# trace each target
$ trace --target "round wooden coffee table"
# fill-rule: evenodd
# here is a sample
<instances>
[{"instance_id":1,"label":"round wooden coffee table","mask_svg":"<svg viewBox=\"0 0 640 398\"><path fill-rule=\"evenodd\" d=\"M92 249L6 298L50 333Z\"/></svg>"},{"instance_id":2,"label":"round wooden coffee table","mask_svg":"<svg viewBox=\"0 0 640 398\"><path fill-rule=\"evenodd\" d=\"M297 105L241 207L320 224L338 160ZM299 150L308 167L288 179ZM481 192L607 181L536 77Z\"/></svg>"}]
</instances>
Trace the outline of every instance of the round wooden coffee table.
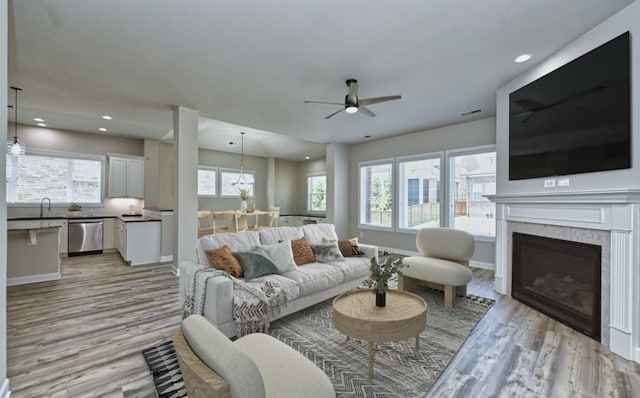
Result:
<instances>
[{"instance_id":1,"label":"round wooden coffee table","mask_svg":"<svg viewBox=\"0 0 640 398\"><path fill-rule=\"evenodd\" d=\"M369 378L373 379L373 367L374 357L377 350L377 343L402 340L412 337L416 338L416 349L419 349L419 336L426 326L426 319L427 305L423 299L412 293L394 289L386 290L386 307L376 307L375 302L375 296L374 289L355 289L346 292L336 297L333 302L333 322L336 329L347 336L369 342L369 367L368 372Z\"/></svg>"}]
</instances>

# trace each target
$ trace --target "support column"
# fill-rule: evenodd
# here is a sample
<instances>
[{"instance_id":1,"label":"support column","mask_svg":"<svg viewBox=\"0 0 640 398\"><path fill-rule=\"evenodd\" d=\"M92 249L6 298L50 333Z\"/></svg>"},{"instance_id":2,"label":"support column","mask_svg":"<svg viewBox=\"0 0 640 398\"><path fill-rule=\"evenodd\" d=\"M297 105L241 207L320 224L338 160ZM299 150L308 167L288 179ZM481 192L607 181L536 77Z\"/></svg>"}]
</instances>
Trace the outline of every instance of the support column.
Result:
<instances>
[{"instance_id":1,"label":"support column","mask_svg":"<svg viewBox=\"0 0 640 398\"><path fill-rule=\"evenodd\" d=\"M275 206L275 184L276 186L275 177L275 158L267 158L267 179L266 183L267 191L267 209L270 210Z\"/></svg>"},{"instance_id":2,"label":"support column","mask_svg":"<svg viewBox=\"0 0 640 398\"><path fill-rule=\"evenodd\" d=\"M6 311L6 287L7 271L6 267L7 239L7 224L6 187L4 183L0 189L0 254L0 297L0 398L8 398L11 393L9 389L9 380L7 377L7 351L6 338L7 334ZM9 85L7 75L8 33L8 2L5 0L0 0L0 26L5 28L0 30L0 126L4 126L3 131L0 135L1 142L6 142L7 138L7 100L8 96L7 89ZM0 174L5 175L6 171L6 150L2 149L0 156Z\"/></svg>"},{"instance_id":3,"label":"support column","mask_svg":"<svg viewBox=\"0 0 640 398\"><path fill-rule=\"evenodd\" d=\"M178 106L174 109L173 122L173 152L175 165L174 170L174 214L173 263L177 273L180 263L193 260L194 245L197 239L197 222L198 200L197 196L198 134L198 111Z\"/></svg>"},{"instance_id":4,"label":"support column","mask_svg":"<svg viewBox=\"0 0 640 398\"><path fill-rule=\"evenodd\" d=\"M327 221L335 225L337 235L345 239L349 234L349 219L348 215L349 209L349 153L346 145L333 143L326 146L327 187L327 209L326 211Z\"/></svg>"}]
</instances>

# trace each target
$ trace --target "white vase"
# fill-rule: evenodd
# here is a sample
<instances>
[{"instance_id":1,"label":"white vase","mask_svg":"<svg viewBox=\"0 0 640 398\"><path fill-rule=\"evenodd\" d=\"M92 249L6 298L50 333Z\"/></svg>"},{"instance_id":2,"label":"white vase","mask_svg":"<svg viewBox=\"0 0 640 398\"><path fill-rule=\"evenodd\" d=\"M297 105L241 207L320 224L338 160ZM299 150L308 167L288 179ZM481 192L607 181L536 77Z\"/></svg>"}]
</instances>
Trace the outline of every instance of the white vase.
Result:
<instances>
[{"instance_id":1,"label":"white vase","mask_svg":"<svg viewBox=\"0 0 640 398\"><path fill-rule=\"evenodd\" d=\"M241 200L241 204L240 208L241 212L246 213L247 209L247 201L243 200L242 202Z\"/></svg>"}]
</instances>

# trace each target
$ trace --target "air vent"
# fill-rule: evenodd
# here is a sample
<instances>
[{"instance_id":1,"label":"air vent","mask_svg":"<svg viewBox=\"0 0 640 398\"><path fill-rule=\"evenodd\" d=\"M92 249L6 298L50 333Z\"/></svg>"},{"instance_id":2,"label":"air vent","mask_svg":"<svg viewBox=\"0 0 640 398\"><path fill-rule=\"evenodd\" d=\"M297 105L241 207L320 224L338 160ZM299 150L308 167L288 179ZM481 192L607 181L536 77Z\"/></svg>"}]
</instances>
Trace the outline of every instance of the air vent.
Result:
<instances>
[{"instance_id":1,"label":"air vent","mask_svg":"<svg viewBox=\"0 0 640 398\"><path fill-rule=\"evenodd\" d=\"M467 116L478 113L482 112L482 110L480 109L476 109L471 111L461 113L460 115L463 116Z\"/></svg>"}]
</instances>

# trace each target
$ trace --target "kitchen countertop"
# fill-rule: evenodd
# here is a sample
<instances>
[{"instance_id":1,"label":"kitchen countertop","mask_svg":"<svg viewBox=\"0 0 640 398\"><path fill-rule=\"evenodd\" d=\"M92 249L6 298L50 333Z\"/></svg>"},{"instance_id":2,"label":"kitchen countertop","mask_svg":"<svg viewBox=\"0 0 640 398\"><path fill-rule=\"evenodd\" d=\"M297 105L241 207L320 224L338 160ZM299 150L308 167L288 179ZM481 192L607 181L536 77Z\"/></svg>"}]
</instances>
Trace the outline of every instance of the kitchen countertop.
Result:
<instances>
[{"instance_id":1,"label":"kitchen countertop","mask_svg":"<svg viewBox=\"0 0 640 398\"><path fill-rule=\"evenodd\" d=\"M71 217L64 215L59 216L47 216L41 217L37 216L21 217L13 217L7 218L7 222L14 221L35 221L58 220L70 220L93 219L117 218L125 222L140 222L157 221L161 221L161 219L152 217L131 215L133 216L123 215L118 216L114 215L85 215L77 217Z\"/></svg>"},{"instance_id":2,"label":"kitchen countertop","mask_svg":"<svg viewBox=\"0 0 640 398\"><path fill-rule=\"evenodd\" d=\"M159 218L157 218L145 216L129 216L123 215L121 216L117 216L116 218L122 221L127 222L159 222L162 220Z\"/></svg>"}]
</instances>

